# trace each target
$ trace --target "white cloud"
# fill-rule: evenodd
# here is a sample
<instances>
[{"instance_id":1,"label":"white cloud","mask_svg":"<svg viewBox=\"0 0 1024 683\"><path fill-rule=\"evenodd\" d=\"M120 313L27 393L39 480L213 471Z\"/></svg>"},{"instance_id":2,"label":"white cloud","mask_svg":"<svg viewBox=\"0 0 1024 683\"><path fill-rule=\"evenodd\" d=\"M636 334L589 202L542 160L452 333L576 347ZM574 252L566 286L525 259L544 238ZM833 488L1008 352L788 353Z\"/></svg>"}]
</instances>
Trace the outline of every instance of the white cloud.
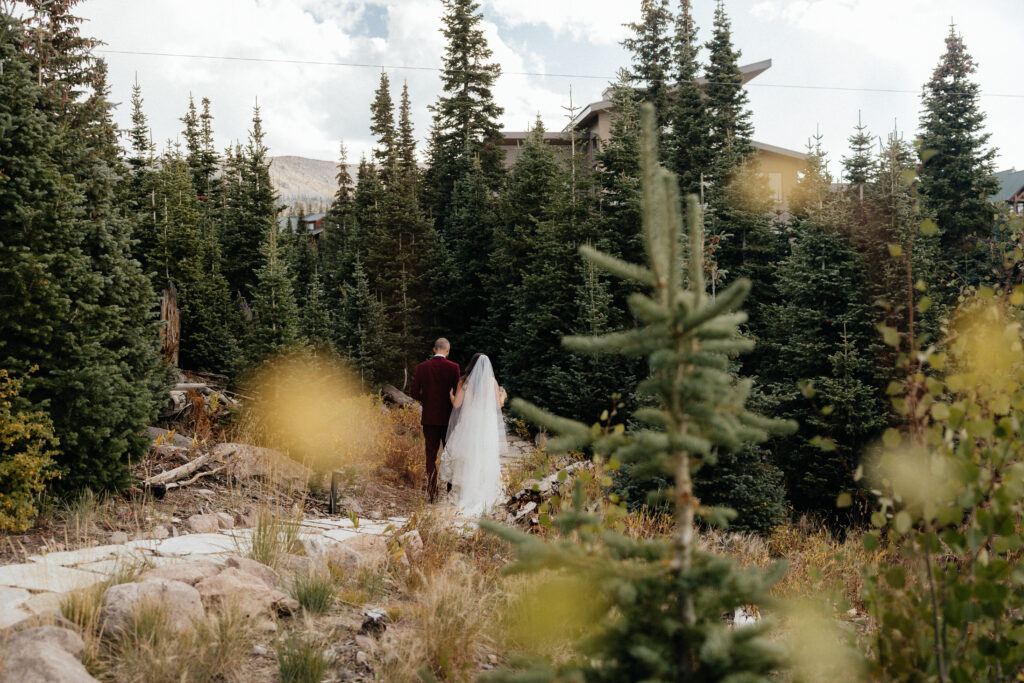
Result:
<instances>
[{"instance_id":1,"label":"white cloud","mask_svg":"<svg viewBox=\"0 0 1024 683\"><path fill-rule=\"evenodd\" d=\"M630 32L622 25L636 20L639 13L639 3L631 0L487 0L485 11L493 11L511 26L544 26L557 36L568 36L575 40L604 45L616 45Z\"/></svg>"},{"instance_id":2,"label":"white cloud","mask_svg":"<svg viewBox=\"0 0 1024 683\"><path fill-rule=\"evenodd\" d=\"M90 20L85 30L106 42L109 49L184 54L439 68L445 43L440 28L442 7L437 0L381 0L373 10L383 16L385 36L368 36L364 29L368 3L351 0L151 0L129 3L112 0L87 0L78 11ZM158 143L177 137L190 91L197 100L206 95L212 102L218 146L245 139L257 96L272 154L292 154L329 159L335 158L339 138L344 138L353 162L372 147L368 110L381 72L375 68L109 54L113 97L123 103L115 116L121 125L128 126L130 87L136 73L143 88L145 108ZM502 123L520 129L540 111L547 117L558 114L566 96L553 89L562 85L524 76L503 75L493 91L505 113ZM439 73L433 70L388 68L396 102L403 82L408 82L418 138L425 139L432 119L427 108L440 92ZM494 22L484 21L484 29L495 59L505 72L544 71L544 58L525 47L506 44Z\"/></svg>"}]
</instances>

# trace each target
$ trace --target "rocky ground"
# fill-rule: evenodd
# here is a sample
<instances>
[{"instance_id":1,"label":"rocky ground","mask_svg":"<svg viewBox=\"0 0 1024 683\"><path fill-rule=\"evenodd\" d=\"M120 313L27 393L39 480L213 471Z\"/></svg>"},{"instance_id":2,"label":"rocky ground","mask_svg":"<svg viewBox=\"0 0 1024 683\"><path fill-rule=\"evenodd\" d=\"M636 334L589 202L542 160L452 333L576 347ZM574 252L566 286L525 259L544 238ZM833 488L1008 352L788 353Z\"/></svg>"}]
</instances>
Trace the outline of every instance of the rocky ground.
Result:
<instances>
[{"instance_id":1,"label":"rocky ground","mask_svg":"<svg viewBox=\"0 0 1024 683\"><path fill-rule=\"evenodd\" d=\"M142 488L117 497L83 499L44 515L33 531L0 538L0 681L187 680L281 680L282 657L300 657L302 643L314 642L324 663L323 680L380 680L381 638L388 630L388 613L404 609L387 598L416 583L417 557L425 545L419 531L426 518L445 516L446 533L454 539L475 534L475 524L457 518L447 505L426 506L420 485L409 485L409 475L379 467L341 476L338 513L330 514L329 483L275 452L243 444L223 443L209 448L170 432L151 428L151 456L134 469L139 480L151 479L209 456L190 485ZM531 479L545 463L542 452L523 437L512 435L503 465L512 495L503 519L531 526L535 506L559 484L553 478ZM210 656L231 669L221 672L183 659L181 651L162 652L158 635L138 636L140 614L158 607L160 628L195 640L196 660L209 651L214 640L223 651ZM228 628L240 613L236 636L200 636ZM317 580L330 583L325 604L316 603ZM150 673L140 678L133 657L147 661ZM494 654L482 653L479 666L487 669L497 661Z\"/></svg>"}]
</instances>

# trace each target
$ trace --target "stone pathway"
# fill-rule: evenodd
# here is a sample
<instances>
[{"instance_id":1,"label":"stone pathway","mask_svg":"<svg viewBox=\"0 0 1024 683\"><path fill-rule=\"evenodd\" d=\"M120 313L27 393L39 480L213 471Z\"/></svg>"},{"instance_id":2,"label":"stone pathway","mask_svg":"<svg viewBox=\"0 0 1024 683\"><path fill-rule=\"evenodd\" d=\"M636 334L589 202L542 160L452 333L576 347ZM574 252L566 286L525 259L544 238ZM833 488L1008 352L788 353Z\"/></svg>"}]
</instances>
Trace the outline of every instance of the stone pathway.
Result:
<instances>
[{"instance_id":1,"label":"stone pathway","mask_svg":"<svg viewBox=\"0 0 1024 683\"><path fill-rule=\"evenodd\" d=\"M0 629L5 629L33 616L54 616L59 614L60 597L64 593L96 585L127 569L140 566L156 567L183 561L200 559L222 564L229 555L246 555L253 529L223 529L215 533L186 534L161 540L140 540L30 556L27 563L0 566ZM379 536L402 528L409 520L404 517L393 517L381 520L359 519L356 525L351 519L312 518L301 521L298 536L307 554L316 555L348 538L360 535Z\"/></svg>"}]
</instances>

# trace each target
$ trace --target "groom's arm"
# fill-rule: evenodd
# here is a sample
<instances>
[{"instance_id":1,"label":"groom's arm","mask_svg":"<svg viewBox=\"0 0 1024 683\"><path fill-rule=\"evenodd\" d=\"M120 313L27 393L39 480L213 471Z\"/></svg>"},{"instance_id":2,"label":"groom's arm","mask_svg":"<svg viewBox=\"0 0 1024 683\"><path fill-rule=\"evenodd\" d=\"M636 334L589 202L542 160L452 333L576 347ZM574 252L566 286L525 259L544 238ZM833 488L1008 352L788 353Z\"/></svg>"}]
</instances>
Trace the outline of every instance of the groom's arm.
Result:
<instances>
[{"instance_id":1,"label":"groom's arm","mask_svg":"<svg viewBox=\"0 0 1024 683\"><path fill-rule=\"evenodd\" d=\"M422 402L423 392L422 384L420 380L420 376L419 367L417 367L413 379L411 389L411 397L416 400Z\"/></svg>"}]
</instances>

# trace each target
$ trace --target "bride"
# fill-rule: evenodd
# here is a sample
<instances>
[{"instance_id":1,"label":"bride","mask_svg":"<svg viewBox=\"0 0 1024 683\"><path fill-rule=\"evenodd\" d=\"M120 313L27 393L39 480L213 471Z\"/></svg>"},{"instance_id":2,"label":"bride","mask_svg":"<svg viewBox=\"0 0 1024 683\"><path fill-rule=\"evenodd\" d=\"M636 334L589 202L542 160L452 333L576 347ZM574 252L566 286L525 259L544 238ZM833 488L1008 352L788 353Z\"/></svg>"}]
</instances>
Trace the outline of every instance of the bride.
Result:
<instances>
[{"instance_id":1,"label":"bride","mask_svg":"<svg viewBox=\"0 0 1024 683\"><path fill-rule=\"evenodd\" d=\"M500 459L507 449L505 429L501 408L507 396L495 379L491 363L486 355L477 352L472 358L459 382L457 391L449 392L453 407L439 469L440 480L451 483L451 501L466 515L478 515L487 512L503 497Z\"/></svg>"}]
</instances>

